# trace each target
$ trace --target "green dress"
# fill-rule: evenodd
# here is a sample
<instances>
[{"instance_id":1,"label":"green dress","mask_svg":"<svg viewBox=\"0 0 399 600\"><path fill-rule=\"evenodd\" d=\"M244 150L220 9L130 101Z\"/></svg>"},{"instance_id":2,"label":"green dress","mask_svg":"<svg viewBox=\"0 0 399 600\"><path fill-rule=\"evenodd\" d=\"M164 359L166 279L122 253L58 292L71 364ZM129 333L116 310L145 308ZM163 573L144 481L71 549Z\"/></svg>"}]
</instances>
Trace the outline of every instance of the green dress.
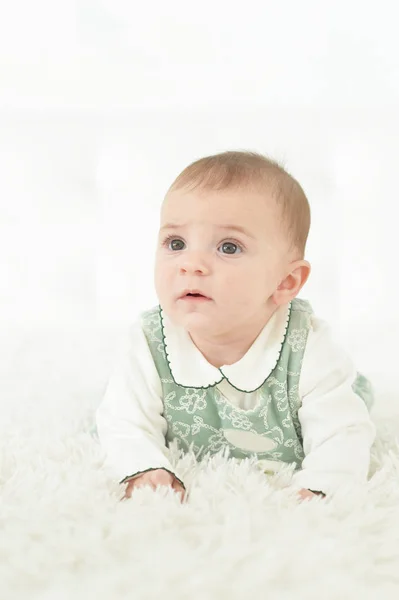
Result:
<instances>
[{"instance_id":1,"label":"green dress","mask_svg":"<svg viewBox=\"0 0 399 600\"><path fill-rule=\"evenodd\" d=\"M202 459L205 455L227 450L229 456L241 459L255 456L261 461L275 461L293 464L295 469L300 469L304 456L301 429L298 414L301 403L299 388L301 369L313 312L309 302L296 298L291 302L287 326L281 348L274 367L258 390L258 405L246 411L231 404L218 389L216 385L198 388L181 386L175 382L170 367L164 337L161 307L154 308L142 314L142 327L161 381L164 407L164 416L167 422L166 445L175 440L183 451L193 450L198 460ZM352 387L370 409L373 400L372 389L367 379L359 373Z\"/></svg>"}]
</instances>

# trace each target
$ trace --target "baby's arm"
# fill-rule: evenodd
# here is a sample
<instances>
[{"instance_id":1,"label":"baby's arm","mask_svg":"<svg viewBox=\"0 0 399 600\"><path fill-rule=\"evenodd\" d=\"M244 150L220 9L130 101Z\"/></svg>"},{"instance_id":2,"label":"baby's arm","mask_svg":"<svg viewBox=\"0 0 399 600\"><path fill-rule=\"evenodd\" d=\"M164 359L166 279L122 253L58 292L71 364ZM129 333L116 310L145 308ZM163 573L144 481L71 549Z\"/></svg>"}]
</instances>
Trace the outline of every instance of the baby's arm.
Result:
<instances>
[{"instance_id":1,"label":"baby's arm","mask_svg":"<svg viewBox=\"0 0 399 600\"><path fill-rule=\"evenodd\" d=\"M103 399L96 413L96 420L99 439L106 455L105 464L114 476L124 483L131 481L128 489L141 485L145 482L150 485L158 480L166 481L171 476L183 485L180 479L174 472L169 460L165 439L167 425L163 416L162 387L146 339L139 322L130 327L129 332L113 368ZM159 469L163 470L159 476Z\"/></svg>"},{"instance_id":2,"label":"baby's arm","mask_svg":"<svg viewBox=\"0 0 399 600\"><path fill-rule=\"evenodd\" d=\"M302 429L305 458L301 470L294 475L293 483L299 487L329 494L346 485L362 484L366 482L370 463L370 450L375 438L375 428L363 399L353 391L352 385L355 381L357 373L352 362L341 348L333 341L329 329L325 323L313 317L311 329L302 367L299 393L302 399L302 405L298 414Z\"/></svg>"}]
</instances>

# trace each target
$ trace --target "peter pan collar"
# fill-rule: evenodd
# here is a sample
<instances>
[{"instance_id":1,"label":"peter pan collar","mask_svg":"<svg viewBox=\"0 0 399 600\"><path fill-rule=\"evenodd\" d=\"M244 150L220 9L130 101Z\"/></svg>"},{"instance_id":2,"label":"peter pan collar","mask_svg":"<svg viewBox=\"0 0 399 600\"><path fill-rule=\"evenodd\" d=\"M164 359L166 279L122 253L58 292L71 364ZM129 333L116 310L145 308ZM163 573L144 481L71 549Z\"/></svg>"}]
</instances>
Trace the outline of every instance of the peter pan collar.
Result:
<instances>
[{"instance_id":1,"label":"peter pan collar","mask_svg":"<svg viewBox=\"0 0 399 600\"><path fill-rule=\"evenodd\" d=\"M247 392L252 392L259 388L269 376L277 364L286 334L291 310L291 302L279 307L272 316L252 345L243 357L235 363L217 368L209 363L194 344L184 327L174 325L160 306L160 312L164 346L166 355L174 382L180 386L194 388L206 388L216 385L224 379L240 391Z\"/></svg>"}]
</instances>

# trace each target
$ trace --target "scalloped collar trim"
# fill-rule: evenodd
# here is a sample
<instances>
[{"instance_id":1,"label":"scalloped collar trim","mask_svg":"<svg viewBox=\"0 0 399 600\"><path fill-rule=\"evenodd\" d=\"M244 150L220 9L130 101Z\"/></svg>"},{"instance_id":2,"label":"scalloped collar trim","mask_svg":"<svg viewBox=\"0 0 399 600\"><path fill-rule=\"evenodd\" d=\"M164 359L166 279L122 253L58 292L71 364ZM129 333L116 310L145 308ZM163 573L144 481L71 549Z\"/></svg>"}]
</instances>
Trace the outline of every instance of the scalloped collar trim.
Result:
<instances>
[{"instance_id":1,"label":"scalloped collar trim","mask_svg":"<svg viewBox=\"0 0 399 600\"><path fill-rule=\"evenodd\" d=\"M186 330L173 324L160 306L160 312L162 331L166 357L175 383L180 386L194 388L206 388L214 386L225 379L234 387L243 392L252 392L260 388L274 369L278 362L286 335L291 311L291 302L277 309L247 352L240 360L233 364L223 366L218 369L209 363L194 344Z\"/></svg>"}]
</instances>

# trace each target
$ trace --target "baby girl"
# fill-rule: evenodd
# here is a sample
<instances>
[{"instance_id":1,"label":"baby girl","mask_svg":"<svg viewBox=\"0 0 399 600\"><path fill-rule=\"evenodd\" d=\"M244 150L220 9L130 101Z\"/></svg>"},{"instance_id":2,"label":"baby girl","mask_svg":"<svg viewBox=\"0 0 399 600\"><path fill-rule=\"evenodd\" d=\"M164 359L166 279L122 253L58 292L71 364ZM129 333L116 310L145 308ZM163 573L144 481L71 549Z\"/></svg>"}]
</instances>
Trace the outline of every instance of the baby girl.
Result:
<instances>
[{"instance_id":1,"label":"baby girl","mask_svg":"<svg viewBox=\"0 0 399 600\"><path fill-rule=\"evenodd\" d=\"M292 483L302 498L311 498L316 494L329 495L346 485L366 482L375 430L369 414L373 394L368 380L358 373L347 355L334 340L326 323L315 315L308 301L296 298L310 275L310 264L304 257L310 222L309 203L299 183L278 164L257 153L231 151L200 159L184 169L168 190L162 208L154 279L159 305L145 312L131 327L96 415L97 431L111 471L126 487L125 498L137 487L167 485L185 497L184 479L171 464L168 447L173 440L184 451L193 450L198 460L227 448L233 458L256 457L263 471L274 474L285 464L293 465Z\"/></svg>"}]
</instances>

